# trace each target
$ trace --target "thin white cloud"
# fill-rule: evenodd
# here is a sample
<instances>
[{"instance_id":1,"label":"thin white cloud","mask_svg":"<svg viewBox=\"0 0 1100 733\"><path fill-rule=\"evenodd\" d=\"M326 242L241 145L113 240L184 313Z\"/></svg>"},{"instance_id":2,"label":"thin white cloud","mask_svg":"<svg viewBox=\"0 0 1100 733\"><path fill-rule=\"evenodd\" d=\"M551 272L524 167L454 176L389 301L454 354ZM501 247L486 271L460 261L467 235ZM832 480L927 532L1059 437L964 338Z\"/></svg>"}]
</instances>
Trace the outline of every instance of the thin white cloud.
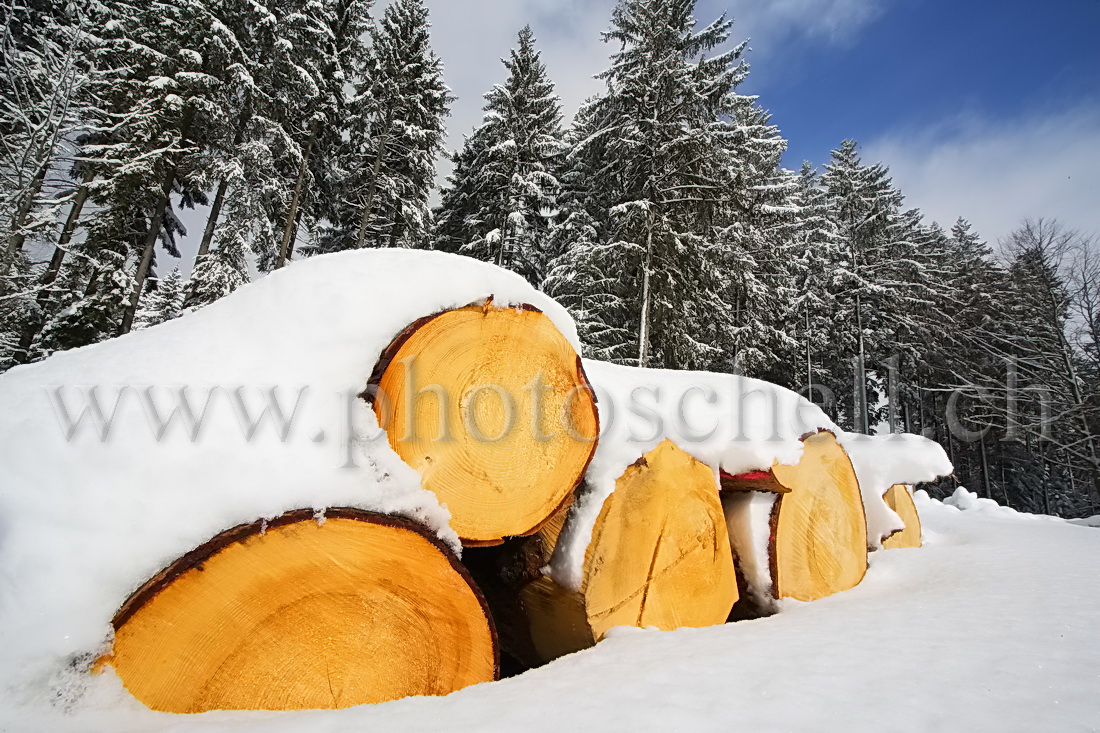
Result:
<instances>
[{"instance_id":1,"label":"thin white cloud","mask_svg":"<svg viewBox=\"0 0 1100 733\"><path fill-rule=\"evenodd\" d=\"M973 116L949 121L937 127L919 132L899 131L867 143L863 154L864 160L886 162L897 185L906 194L909 205L921 208L929 218L948 228L960 215L970 220L986 239L994 243L1017 227L1022 218L1055 217L1068 227L1100 234L1100 104L1090 104L1006 122Z\"/></svg>"},{"instance_id":2,"label":"thin white cloud","mask_svg":"<svg viewBox=\"0 0 1100 733\"><path fill-rule=\"evenodd\" d=\"M751 36L759 52L768 55L775 53L782 42L794 39L805 39L832 44L844 44L852 42L868 24L878 18L885 10L892 0L741 0L729 3L733 16L738 22L738 30ZM710 0L700 5L715 6L723 3Z\"/></svg>"}]
</instances>

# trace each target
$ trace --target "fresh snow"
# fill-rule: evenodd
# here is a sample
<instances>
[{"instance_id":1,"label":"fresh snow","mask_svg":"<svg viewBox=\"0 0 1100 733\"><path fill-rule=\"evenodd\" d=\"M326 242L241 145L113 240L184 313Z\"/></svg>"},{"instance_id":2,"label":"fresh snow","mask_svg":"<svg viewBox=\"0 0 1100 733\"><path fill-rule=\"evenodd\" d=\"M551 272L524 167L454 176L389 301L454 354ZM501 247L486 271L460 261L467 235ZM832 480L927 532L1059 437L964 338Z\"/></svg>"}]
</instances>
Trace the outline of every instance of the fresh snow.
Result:
<instances>
[{"instance_id":1,"label":"fresh snow","mask_svg":"<svg viewBox=\"0 0 1100 733\"><path fill-rule=\"evenodd\" d=\"M601 426L600 440L585 478L585 489L575 503L547 571L552 578L566 589L580 590L584 556L600 511L625 469L666 439L715 470L735 474L769 468L776 462L796 464L802 454L801 436L813 431L837 428L818 407L789 390L755 379L711 373L630 368L586 359L583 366L596 394Z\"/></svg>"},{"instance_id":2,"label":"fresh snow","mask_svg":"<svg viewBox=\"0 0 1100 733\"><path fill-rule=\"evenodd\" d=\"M900 434L869 436L842 432L838 439L852 461L863 497L867 521L869 547L880 548L884 539L905 528L904 523L896 513L889 509L882 497L895 484L917 485L951 475L953 468L945 451L938 443L920 436Z\"/></svg>"},{"instance_id":3,"label":"fresh snow","mask_svg":"<svg viewBox=\"0 0 1100 733\"><path fill-rule=\"evenodd\" d=\"M953 469L941 446L925 438L909 435L868 436L844 433L814 404L794 392L763 381L733 375L625 367L586 359L584 367L597 396L601 425L601 438L585 479L585 489L575 503L547 571L556 582L569 590L581 589L584 556L600 511L625 469L666 439L715 470L733 474L769 469L776 463L794 465L802 455L802 436L820 430L831 430L849 453L860 483L868 524L869 546L880 547L882 539L905 527L903 521L884 502L883 495L894 483L918 484L949 475ZM754 537L768 537L767 515L757 510L749 530ZM766 547L763 553L756 552L756 566L763 572L768 568ZM764 591L768 585L762 576L755 586Z\"/></svg>"},{"instance_id":4,"label":"fresh snow","mask_svg":"<svg viewBox=\"0 0 1100 733\"><path fill-rule=\"evenodd\" d=\"M572 321L562 308L512 273L465 257L407 250L356 252L309 259L279 271L190 316L9 371L0 378L0 668L0 696L9 715L13 706L47 710L63 702L90 713L115 707L106 678L84 675L90 661L109 648L112 615L129 595L168 564L228 528L297 509L347 506L406 516L422 522L457 549L447 511L390 448L369 406L360 398L381 352L401 330L418 318L494 296L497 305L530 303L545 311L575 347L579 347ZM93 386L107 416L117 406L108 438L101 441L88 415L69 442L58 417L57 388L70 416L77 419ZM276 386L279 406L292 423L284 443L270 419L248 440L238 411L244 405L255 421L264 409L263 391ZM149 404L166 422L182 386L196 418L211 395L197 440L191 440L179 413L159 441L155 437Z\"/></svg>"},{"instance_id":5,"label":"fresh snow","mask_svg":"<svg viewBox=\"0 0 1100 733\"><path fill-rule=\"evenodd\" d=\"M83 701L61 701L51 710L9 711L5 730L145 732L326 733L361 731L521 731L555 733L565 730L655 731L808 730L825 732L880 729L900 732L937 730L1080 731L1097 730L1100 640L1095 629L1095 604L1100 595L1100 577L1090 561L1100 553L1100 532L1052 518L1023 515L983 502L966 511L916 495L924 526L925 548L873 552L866 581L853 590L809 604L784 600L776 616L715 627L668 632L616 629L600 645L512 679L475 686L443 698L415 698L345 710L284 713L210 713L190 718L151 713L126 696L111 671L104 675L102 687L115 694L113 706L88 709Z\"/></svg>"}]
</instances>

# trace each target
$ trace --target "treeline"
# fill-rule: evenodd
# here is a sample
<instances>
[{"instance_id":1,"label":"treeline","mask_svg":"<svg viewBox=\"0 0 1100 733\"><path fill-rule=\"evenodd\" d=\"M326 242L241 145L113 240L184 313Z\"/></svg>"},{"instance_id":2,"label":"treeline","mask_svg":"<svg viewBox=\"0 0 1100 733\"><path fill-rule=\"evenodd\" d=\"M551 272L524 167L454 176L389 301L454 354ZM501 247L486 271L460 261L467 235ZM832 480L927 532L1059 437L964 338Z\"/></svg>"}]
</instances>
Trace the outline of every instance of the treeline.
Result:
<instances>
[{"instance_id":1,"label":"treeline","mask_svg":"<svg viewBox=\"0 0 1100 733\"><path fill-rule=\"evenodd\" d=\"M590 356L623 363L744 373L810 393L846 428L869 431L884 425L931 436L945 444L967 486L1020 509L1068 514L1095 512L1100 493L1096 437L1100 416L1100 266L1087 239L1053 222L1027 222L995 253L964 220L946 231L906 204L884 165L862 162L855 142L843 142L823 170L782 168L786 142L757 98L737 92L748 72L743 45L730 45L731 21L696 25L693 0L619 0L605 37L612 52L604 92L586 102L569 126L529 28L522 31L496 86L486 94L484 121L466 139L435 212L428 206L450 98L428 36L428 16L421 0L397 0L373 19L369 0L168 0L145 3L4 0L2 37L0 203L2 353L7 366L93 342L203 306L298 256L365 247L424 247L468 255L513 269L566 305L576 318ZM157 248L177 257L180 208L207 206L209 214L190 279L157 270Z\"/></svg>"}]
</instances>

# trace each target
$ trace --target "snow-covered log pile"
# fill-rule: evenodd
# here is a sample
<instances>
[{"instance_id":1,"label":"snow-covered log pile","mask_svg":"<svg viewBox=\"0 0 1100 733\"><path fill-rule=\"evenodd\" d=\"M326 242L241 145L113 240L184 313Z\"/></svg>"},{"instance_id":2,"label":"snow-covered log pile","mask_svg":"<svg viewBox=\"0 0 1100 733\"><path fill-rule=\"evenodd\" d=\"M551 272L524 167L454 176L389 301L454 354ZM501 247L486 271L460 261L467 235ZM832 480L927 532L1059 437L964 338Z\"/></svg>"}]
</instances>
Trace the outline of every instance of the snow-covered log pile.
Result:
<instances>
[{"instance_id":1,"label":"snow-covered log pile","mask_svg":"<svg viewBox=\"0 0 1100 733\"><path fill-rule=\"evenodd\" d=\"M635 369L582 360L576 331L566 311L513 274L466 258L405 250L358 252L306 260L177 321L11 371L0 379L0 638L6 651L0 674L4 695L34 709L134 710L138 700L156 711L335 708L420 694L442 694L499 676L501 660L519 670L594 644L613 626L704 626L775 610L778 598L809 600L850 588L863 577L868 547L876 547L915 520L908 488L951 471L939 446L914 436L873 438L843 434L817 407L783 388L736 376Z\"/></svg>"}]
</instances>

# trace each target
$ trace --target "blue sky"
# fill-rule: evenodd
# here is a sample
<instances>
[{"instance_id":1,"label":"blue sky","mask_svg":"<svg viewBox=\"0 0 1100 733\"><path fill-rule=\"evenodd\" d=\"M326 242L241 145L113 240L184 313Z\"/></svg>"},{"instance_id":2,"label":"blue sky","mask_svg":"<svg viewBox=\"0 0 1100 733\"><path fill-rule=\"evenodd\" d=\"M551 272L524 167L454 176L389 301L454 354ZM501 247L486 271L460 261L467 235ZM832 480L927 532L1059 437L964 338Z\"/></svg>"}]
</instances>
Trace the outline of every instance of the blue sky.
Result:
<instances>
[{"instance_id":1,"label":"blue sky","mask_svg":"<svg viewBox=\"0 0 1100 733\"><path fill-rule=\"evenodd\" d=\"M1057 217L1074 228L1100 233L1100 42L1100 0L699 0L696 17L705 24L725 11L735 19L734 40L751 39L751 74L742 92L758 94L791 144L785 163L796 169L804 158L821 165L844 137L860 140L866 161L885 161L911 204L947 226L964 214L993 242L1027 216ZM601 87L591 76L606 67L609 49L598 36L608 25L613 0L427 0L433 19L433 40L446 66L448 82L458 97L450 124L450 145L457 146L480 117L481 94L504 77L498 59L507 53L520 26L531 23L569 113L586 97Z\"/></svg>"},{"instance_id":2,"label":"blue sky","mask_svg":"<svg viewBox=\"0 0 1100 733\"><path fill-rule=\"evenodd\" d=\"M1015 0L896 0L878 3L878 10L860 26L839 37L808 36L793 29L752 40L753 57L760 57L744 90L760 94L791 142L788 164L797 164L804 158L820 163L843 137L864 141L878 138L884 132L926 128L959 118L985 116L1003 121L1043 114L1053 108L1076 106L1090 97L1094 104L1100 92L1100 3L1095 0L1049 0L1042 2ZM716 16L730 7L736 18L737 3L706 0L698 5L700 17Z\"/></svg>"}]
</instances>

